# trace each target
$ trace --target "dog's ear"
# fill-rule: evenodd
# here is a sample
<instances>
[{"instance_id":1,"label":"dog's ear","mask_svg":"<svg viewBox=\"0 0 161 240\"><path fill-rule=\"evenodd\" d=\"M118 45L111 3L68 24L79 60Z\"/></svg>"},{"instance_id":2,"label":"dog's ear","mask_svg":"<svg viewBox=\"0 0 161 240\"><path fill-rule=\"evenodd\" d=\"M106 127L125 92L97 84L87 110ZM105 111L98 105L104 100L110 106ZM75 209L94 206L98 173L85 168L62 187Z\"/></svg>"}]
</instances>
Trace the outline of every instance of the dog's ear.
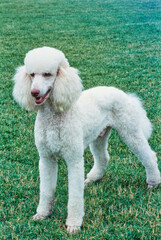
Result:
<instances>
[{"instance_id":1,"label":"dog's ear","mask_svg":"<svg viewBox=\"0 0 161 240\"><path fill-rule=\"evenodd\" d=\"M69 110L70 108L75 102L79 97L83 87L81 81L78 74L78 70L69 66L69 64L65 58L64 61L60 64L58 68L57 75L55 82L55 84L51 98L52 102L53 102L55 111L58 112L64 112Z\"/></svg>"},{"instance_id":2,"label":"dog's ear","mask_svg":"<svg viewBox=\"0 0 161 240\"><path fill-rule=\"evenodd\" d=\"M20 105L28 110L38 111L37 110L34 102L34 98L31 95L31 80L29 76L26 71L26 67L24 66L22 66L16 69L16 73L14 77L13 78L14 83L13 96L14 98Z\"/></svg>"}]
</instances>

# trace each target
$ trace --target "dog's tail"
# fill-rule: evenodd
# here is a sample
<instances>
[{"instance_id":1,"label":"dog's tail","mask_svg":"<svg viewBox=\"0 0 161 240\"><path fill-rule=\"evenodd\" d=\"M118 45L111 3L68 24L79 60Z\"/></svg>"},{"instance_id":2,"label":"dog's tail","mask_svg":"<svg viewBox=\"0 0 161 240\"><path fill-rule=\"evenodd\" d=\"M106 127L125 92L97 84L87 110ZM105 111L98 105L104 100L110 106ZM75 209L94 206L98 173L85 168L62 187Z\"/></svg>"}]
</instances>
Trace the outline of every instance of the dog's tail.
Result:
<instances>
[{"instance_id":1,"label":"dog's tail","mask_svg":"<svg viewBox=\"0 0 161 240\"><path fill-rule=\"evenodd\" d=\"M134 94L128 94L132 101L135 105L138 111L139 115L138 118L139 116L140 124L141 128L146 139L149 139L151 135L152 131L152 125L150 121L147 116L147 114L143 107L142 103L138 96L137 96Z\"/></svg>"}]
</instances>

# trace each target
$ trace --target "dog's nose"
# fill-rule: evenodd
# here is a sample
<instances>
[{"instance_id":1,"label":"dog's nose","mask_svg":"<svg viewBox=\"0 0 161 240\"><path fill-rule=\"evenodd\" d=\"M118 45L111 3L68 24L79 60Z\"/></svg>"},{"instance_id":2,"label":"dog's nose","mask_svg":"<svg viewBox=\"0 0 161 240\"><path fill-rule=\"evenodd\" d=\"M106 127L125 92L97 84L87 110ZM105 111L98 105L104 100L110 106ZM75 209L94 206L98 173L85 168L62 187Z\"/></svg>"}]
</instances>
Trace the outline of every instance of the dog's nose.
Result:
<instances>
[{"instance_id":1,"label":"dog's nose","mask_svg":"<svg viewBox=\"0 0 161 240\"><path fill-rule=\"evenodd\" d=\"M38 97L38 96L40 92L38 89L32 89L31 91L31 95L34 97Z\"/></svg>"}]
</instances>

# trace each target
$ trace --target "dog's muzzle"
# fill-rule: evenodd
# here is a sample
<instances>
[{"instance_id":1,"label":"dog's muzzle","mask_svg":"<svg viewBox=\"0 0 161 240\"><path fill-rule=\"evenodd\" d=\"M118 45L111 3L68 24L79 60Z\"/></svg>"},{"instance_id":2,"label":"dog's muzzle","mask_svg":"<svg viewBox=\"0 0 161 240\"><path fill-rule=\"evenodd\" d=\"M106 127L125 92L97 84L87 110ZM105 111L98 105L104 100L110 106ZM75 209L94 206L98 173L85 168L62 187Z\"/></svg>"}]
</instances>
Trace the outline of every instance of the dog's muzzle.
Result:
<instances>
[{"instance_id":1,"label":"dog's muzzle","mask_svg":"<svg viewBox=\"0 0 161 240\"><path fill-rule=\"evenodd\" d=\"M40 96L39 93L37 94L33 92L31 92L31 95L35 98L35 102L38 106L39 105L45 102L48 98L52 89L51 87L44 95Z\"/></svg>"}]
</instances>

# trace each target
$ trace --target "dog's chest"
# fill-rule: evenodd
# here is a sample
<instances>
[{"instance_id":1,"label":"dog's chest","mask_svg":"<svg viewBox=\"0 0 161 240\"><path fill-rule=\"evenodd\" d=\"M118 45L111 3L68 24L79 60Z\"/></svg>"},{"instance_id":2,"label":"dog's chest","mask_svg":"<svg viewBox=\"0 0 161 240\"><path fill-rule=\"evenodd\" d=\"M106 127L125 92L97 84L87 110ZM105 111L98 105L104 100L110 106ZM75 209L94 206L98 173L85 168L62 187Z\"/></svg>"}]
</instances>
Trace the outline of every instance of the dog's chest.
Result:
<instances>
[{"instance_id":1,"label":"dog's chest","mask_svg":"<svg viewBox=\"0 0 161 240\"><path fill-rule=\"evenodd\" d=\"M62 134L63 136L62 129L63 129L61 121L61 117L57 116L58 117L50 117L46 116L42 117L38 115L35 124L35 142L39 152L44 155L53 155L60 156L60 154L63 142L63 139Z\"/></svg>"}]
</instances>

